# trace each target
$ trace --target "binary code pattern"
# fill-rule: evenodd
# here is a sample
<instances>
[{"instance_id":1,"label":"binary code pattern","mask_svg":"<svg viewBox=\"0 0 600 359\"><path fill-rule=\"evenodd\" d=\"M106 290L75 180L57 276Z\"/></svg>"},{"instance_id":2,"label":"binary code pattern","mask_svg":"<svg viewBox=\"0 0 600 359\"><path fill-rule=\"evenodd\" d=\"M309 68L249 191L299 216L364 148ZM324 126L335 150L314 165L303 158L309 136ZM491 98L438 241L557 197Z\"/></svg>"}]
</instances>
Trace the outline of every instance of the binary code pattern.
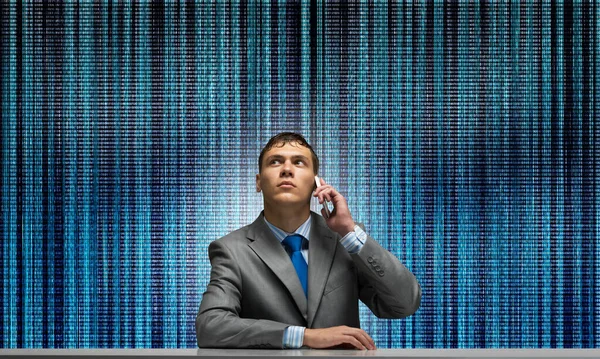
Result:
<instances>
[{"instance_id":1,"label":"binary code pattern","mask_svg":"<svg viewBox=\"0 0 600 359\"><path fill-rule=\"evenodd\" d=\"M195 347L194 319L209 277L208 243L253 220L262 210L262 197L254 189L258 153L268 139L281 130L303 133L321 157L321 176L346 195L355 220L364 223L368 233L401 259L417 275L423 290L421 309L407 320L378 320L362 305L361 324L381 348L420 347L598 347L600 339L600 7L597 2L528 1L388 3L379 1L339 4L317 0L295 2L254 0L154 4L105 1L60 4L35 1L1 2L2 117L0 347Z\"/></svg>"}]
</instances>

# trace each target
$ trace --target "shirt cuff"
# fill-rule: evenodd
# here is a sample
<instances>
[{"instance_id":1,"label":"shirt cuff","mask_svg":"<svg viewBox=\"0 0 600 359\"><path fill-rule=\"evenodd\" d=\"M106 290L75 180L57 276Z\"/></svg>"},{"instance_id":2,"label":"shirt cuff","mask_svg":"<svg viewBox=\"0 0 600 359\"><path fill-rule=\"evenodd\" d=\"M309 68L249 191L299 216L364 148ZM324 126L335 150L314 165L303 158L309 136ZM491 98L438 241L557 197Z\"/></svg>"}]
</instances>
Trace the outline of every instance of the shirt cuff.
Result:
<instances>
[{"instance_id":1,"label":"shirt cuff","mask_svg":"<svg viewBox=\"0 0 600 359\"><path fill-rule=\"evenodd\" d=\"M340 239L340 243L344 246L349 253L354 254L358 253L362 248L367 240L367 234L357 225L354 226L354 231L347 233L344 237Z\"/></svg>"},{"instance_id":2,"label":"shirt cuff","mask_svg":"<svg viewBox=\"0 0 600 359\"><path fill-rule=\"evenodd\" d=\"M303 344L304 332L306 328L298 326L289 326L284 330L283 339L283 348L301 348Z\"/></svg>"}]
</instances>

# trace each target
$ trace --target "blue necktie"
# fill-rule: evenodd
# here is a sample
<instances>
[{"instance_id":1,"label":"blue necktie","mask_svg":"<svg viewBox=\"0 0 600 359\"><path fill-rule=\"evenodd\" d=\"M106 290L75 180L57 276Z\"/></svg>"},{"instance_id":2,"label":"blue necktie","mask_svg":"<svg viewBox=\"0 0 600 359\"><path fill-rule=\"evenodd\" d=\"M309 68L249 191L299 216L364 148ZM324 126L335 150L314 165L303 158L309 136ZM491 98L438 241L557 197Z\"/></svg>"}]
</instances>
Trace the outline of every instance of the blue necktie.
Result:
<instances>
[{"instance_id":1,"label":"blue necktie","mask_svg":"<svg viewBox=\"0 0 600 359\"><path fill-rule=\"evenodd\" d=\"M306 262L301 252L302 248L302 243L303 237L299 235L295 234L285 238L282 243L292 251L290 255L292 263L297 273L301 283L303 289L306 296L307 296L307 279L308 267Z\"/></svg>"}]
</instances>

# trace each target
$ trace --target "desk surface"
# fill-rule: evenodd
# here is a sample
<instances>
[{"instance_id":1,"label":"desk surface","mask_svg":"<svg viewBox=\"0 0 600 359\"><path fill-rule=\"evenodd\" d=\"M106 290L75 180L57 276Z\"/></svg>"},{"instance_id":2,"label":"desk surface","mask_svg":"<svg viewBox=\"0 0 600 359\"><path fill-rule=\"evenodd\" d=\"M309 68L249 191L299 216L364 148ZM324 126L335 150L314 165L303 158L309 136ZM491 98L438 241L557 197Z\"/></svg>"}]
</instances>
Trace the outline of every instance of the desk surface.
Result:
<instances>
[{"instance_id":1,"label":"desk surface","mask_svg":"<svg viewBox=\"0 0 600 359\"><path fill-rule=\"evenodd\" d=\"M570 359L589 358L600 358L600 349L381 349L373 351L339 350L313 350L309 349L291 350L201 349L0 349L0 357L20 359L29 358L44 358L56 356L74 358L94 357L94 359L107 358L123 358L127 359L153 357L178 358L186 356L207 357L256 357L283 358L294 356L349 358L365 356L392 358L413 358L417 359L434 358L494 358L498 359L531 358L566 358Z\"/></svg>"}]
</instances>

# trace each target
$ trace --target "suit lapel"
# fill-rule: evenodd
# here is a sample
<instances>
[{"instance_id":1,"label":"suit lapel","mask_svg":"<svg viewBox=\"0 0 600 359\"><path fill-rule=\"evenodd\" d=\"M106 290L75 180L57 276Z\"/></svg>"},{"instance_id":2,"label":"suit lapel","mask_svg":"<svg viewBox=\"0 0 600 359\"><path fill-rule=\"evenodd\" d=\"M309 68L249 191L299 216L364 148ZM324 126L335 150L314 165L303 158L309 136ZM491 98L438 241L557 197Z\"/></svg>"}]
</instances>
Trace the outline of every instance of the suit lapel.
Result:
<instances>
[{"instance_id":1,"label":"suit lapel","mask_svg":"<svg viewBox=\"0 0 600 359\"><path fill-rule=\"evenodd\" d=\"M308 293L308 317L307 322L310 329L315 315L321 300L324 289L330 272L331 266L335 252L337 242L333 232L327 227L323 218L316 214L312 214L312 220L309 244Z\"/></svg>"},{"instance_id":2,"label":"suit lapel","mask_svg":"<svg viewBox=\"0 0 600 359\"><path fill-rule=\"evenodd\" d=\"M288 254L269 228L264 221L262 213L250 226L247 237L251 240L249 246L281 281L290 293L302 315L307 319L307 301L299 279ZM309 269L309 278L310 276L310 267Z\"/></svg>"}]
</instances>

